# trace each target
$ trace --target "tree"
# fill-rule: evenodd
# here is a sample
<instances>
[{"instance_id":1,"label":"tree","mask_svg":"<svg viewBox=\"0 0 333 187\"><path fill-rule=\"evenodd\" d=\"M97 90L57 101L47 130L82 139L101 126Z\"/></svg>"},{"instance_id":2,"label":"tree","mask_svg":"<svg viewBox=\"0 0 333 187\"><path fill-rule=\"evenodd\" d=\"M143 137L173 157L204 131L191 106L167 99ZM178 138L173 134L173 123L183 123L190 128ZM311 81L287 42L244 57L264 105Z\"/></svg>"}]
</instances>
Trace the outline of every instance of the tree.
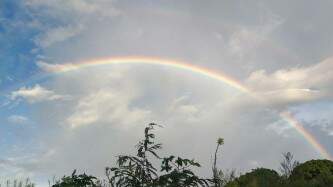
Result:
<instances>
[{"instance_id":1,"label":"tree","mask_svg":"<svg viewBox=\"0 0 333 187\"><path fill-rule=\"evenodd\" d=\"M97 178L93 176L86 175L85 173L83 174L78 175L76 174L76 170L74 170L71 176L65 176L59 181L51 187L100 187L97 183Z\"/></svg>"},{"instance_id":2,"label":"tree","mask_svg":"<svg viewBox=\"0 0 333 187\"><path fill-rule=\"evenodd\" d=\"M257 168L246 174L242 175L226 185L228 187L268 187L266 186L274 187L278 187L282 186L281 178L280 177L276 171L270 169L262 168Z\"/></svg>"},{"instance_id":3,"label":"tree","mask_svg":"<svg viewBox=\"0 0 333 187\"><path fill-rule=\"evenodd\" d=\"M299 163L298 161L294 161L293 159L293 155L289 152L285 153L283 153L283 159L280 163L280 170L282 174L282 176L286 179L290 176L295 167L296 167L300 164Z\"/></svg>"},{"instance_id":4,"label":"tree","mask_svg":"<svg viewBox=\"0 0 333 187\"><path fill-rule=\"evenodd\" d=\"M111 186L124 187L122 186L131 187L147 187L156 186L175 187L182 186L186 187L199 186L208 186L208 180L200 178L194 174L191 167L200 167L200 164L192 160L174 156L173 155L163 158L158 155L157 151L162 148L162 144L154 142L155 134L151 133L151 132L157 124L151 123L144 129L144 139L138 143L136 156L126 155L118 156L117 165L116 167L106 168L106 174L111 185ZM148 158L154 158L162 161L160 172L159 174L156 168Z\"/></svg>"},{"instance_id":5,"label":"tree","mask_svg":"<svg viewBox=\"0 0 333 187\"><path fill-rule=\"evenodd\" d=\"M193 171L190 170L192 166L196 167L200 167L200 164L196 162L192 159L193 160L185 159L181 158L181 157L170 156L163 159L161 168L161 172L165 172L166 173L162 175L157 178L155 183L154 186L179 187L178 186L186 187L199 186L209 186L209 181L204 179L202 179L195 175Z\"/></svg>"},{"instance_id":6,"label":"tree","mask_svg":"<svg viewBox=\"0 0 333 187\"><path fill-rule=\"evenodd\" d=\"M327 160L311 160L299 165L294 169L289 178L289 181L293 184L302 184L302 183L315 186L328 186L333 184L333 161Z\"/></svg>"},{"instance_id":7,"label":"tree","mask_svg":"<svg viewBox=\"0 0 333 187\"><path fill-rule=\"evenodd\" d=\"M137 148L137 156L124 155L118 156L117 165L119 166L110 168L108 166L106 169L106 174L111 185L114 186L149 186L153 184L153 179L157 177L157 170L148 159L149 152L154 158L161 158L157 155L156 151L161 148L161 144L153 142L155 135L149 131L153 130L156 125L157 124L151 123L144 129L144 139L138 143Z\"/></svg>"}]
</instances>

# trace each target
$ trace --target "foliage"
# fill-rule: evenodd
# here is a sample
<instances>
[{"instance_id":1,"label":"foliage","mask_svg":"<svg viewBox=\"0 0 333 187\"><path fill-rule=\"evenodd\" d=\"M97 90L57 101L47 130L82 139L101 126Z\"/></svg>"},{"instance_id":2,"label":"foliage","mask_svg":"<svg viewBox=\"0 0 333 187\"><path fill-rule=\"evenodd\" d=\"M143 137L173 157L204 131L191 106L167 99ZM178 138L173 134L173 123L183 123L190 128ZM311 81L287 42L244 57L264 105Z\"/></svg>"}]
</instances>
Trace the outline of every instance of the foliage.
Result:
<instances>
[{"instance_id":1,"label":"foliage","mask_svg":"<svg viewBox=\"0 0 333 187\"><path fill-rule=\"evenodd\" d=\"M221 187L226 186L228 184L233 181L237 178L236 175L236 170L234 169L230 170L224 170L226 171L219 170L218 176L219 180L219 184L214 186Z\"/></svg>"},{"instance_id":2,"label":"foliage","mask_svg":"<svg viewBox=\"0 0 333 187\"><path fill-rule=\"evenodd\" d=\"M242 175L234 180L230 182L225 186L230 187L264 187L268 186L272 187L276 186L287 187L326 187L333 186L333 162L329 160L313 160L300 164L297 162L293 162L292 159L291 154L285 155L289 158L283 162L288 170L283 170L289 172L290 172L289 178L283 171L281 178L276 171L268 169L260 168L256 169L249 173ZM295 168L291 167L295 164L293 163L297 163Z\"/></svg>"},{"instance_id":3,"label":"foliage","mask_svg":"<svg viewBox=\"0 0 333 187\"><path fill-rule=\"evenodd\" d=\"M138 143L136 156L123 155L119 156L117 162L118 166L116 167L106 168L106 174L110 182L111 186L124 187L122 186L135 187L164 186L176 187L177 186L208 186L208 180L202 179L195 175L191 168L194 167L200 167L200 164L192 160L174 156L173 155L163 158L158 155L157 151L162 148L162 144L154 142L155 134L151 133L151 132L157 124L151 123L144 129L144 139ZM161 161L161 168L159 174L156 168L148 158L154 158Z\"/></svg>"},{"instance_id":4,"label":"foliage","mask_svg":"<svg viewBox=\"0 0 333 187\"><path fill-rule=\"evenodd\" d=\"M144 136L145 134L144 140L140 141L137 147L137 155L133 156L123 155L119 156L117 161L118 167L106 168L106 174L108 178L111 185L114 186L148 186L152 184L155 177L157 177L157 170L148 159L149 152L153 157L159 158L156 152L159 149L161 149L161 144L157 144L153 142L155 135L149 131L153 130L156 125L152 123L147 126L144 131Z\"/></svg>"},{"instance_id":5,"label":"foliage","mask_svg":"<svg viewBox=\"0 0 333 187\"><path fill-rule=\"evenodd\" d=\"M276 171L270 169L262 168L259 168L255 169L250 172L240 176L240 177L231 182L226 185L228 187L268 187L266 186L275 187L279 187L282 185L280 176L279 175Z\"/></svg>"},{"instance_id":6,"label":"foliage","mask_svg":"<svg viewBox=\"0 0 333 187\"><path fill-rule=\"evenodd\" d=\"M314 186L325 186L332 185L333 183L333 162L329 160L311 160L297 166L292 172L289 179L292 185L293 184L303 184L303 183L308 185L310 184Z\"/></svg>"},{"instance_id":7,"label":"foliage","mask_svg":"<svg viewBox=\"0 0 333 187\"><path fill-rule=\"evenodd\" d=\"M93 176L86 175L85 173L83 174L78 175L76 174L76 170L74 170L71 176L65 176L59 181L51 187L98 187L101 185L98 185L97 178Z\"/></svg>"},{"instance_id":8,"label":"foliage","mask_svg":"<svg viewBox=\"0 0 333 187\"><path fill-rule=\"evenodd\" d=\"M224 172L217 167L217 157L219 149L224 143L224 139L218 138L213 161L212 170L213 174L211 179L205 179L196 175L194 169L202 166L194 160L172 155L164 157L161 157L158 152L162 147L162 143L155 143L155 134L152 132L157 125L151 122L144 130L144 138L136 145L137 151L135 156L129 155L121 155L117 157L117 165L114 167L106 167L106 172L107 180L99 180L93 176L85 174L76 174L76 170L69 176L64 176L51 187L206 187L210 186L215 187L307 187L333 187L333 161L327 160L311 160L301 164L293 159L293 155L289 152L283 154L283 159L280 165L281 176L274 170L263 168L258 168L237 177L235 170L225 171ZM7 181L5 187L35 187L28 179L25 183L16 180L12 182ZM158 162L160 162L160 167L153 166ZM4 186L0 184L0 187Z\"/></svg>"},{"instance_id":9,"label":"foliage","mask_svg":"<svg viewBox=\"0 0 333 187\"><path fill-rule=\"evenodd\" d=\"M208 186L208 180L202 179L197 176L193 173L190 168L191 166L200 167L200 164L194 161L195 160L184 159L180 157L175 158L175 156L170 156L163 159L161 169L162 172L166 172L165 174L158 177L156 181L155 186L171 186L169 187L176 186L185 186L183 187L190 186Z\"/></svg>"}]
</instances>

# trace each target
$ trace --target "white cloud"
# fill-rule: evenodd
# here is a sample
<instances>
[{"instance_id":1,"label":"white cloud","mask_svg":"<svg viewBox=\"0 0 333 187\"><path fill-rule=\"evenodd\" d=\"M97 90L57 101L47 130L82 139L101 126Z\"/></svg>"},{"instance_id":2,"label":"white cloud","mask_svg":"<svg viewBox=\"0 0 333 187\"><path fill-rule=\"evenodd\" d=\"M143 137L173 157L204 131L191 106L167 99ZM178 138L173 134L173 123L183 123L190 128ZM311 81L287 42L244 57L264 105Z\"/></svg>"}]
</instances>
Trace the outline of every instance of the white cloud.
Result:
<instances>
[{"instance_id":1,"label":"white cloud","mask_svg":"<svg viewBox=\"0 0 333 187\"><path fill-rule=\"evenodd\" d=\"M85 27L89 26L88 21L93 17L97 17L100 19L110 18L119 14L119 11L115 9L113 5L113 1L101 0L94 1L80 0L59 0L61 1L53 0L29 0L24 3L29 9L37 15L42 17L53 18L66 24L59 26L48 26L44 25L43 32L34 39L35 43L42 48L46 48L54 44L65 41L81 33L81 32Z\"/></svg>"},{"instance_id":2,"label":"white cloud","mask_svg":"<svg viewBox=\"0 0 333 187\"><path fill-rule=\"evenodd\" d=\"M104 15L107 8L111 8L110 6L113 2L114 1L100 0L93 1L81 0L59 0L61 1L55 0L29 0L25 2L30 8L47 8L51 11L50 14L55 14L57 15L61 13L68 13L64 15L61 16L68 16L69 13L81 14L85 14L100 13L99 11L103 11ZM110 9L110 12L112 12L112 9Z\"/></svg>"},{"instance_id":3,"label":"white cloud","mask_svg":"<svg viewBox=\"0 0 333 187\"><path fill-rule=\"evenodd\" d=\"M37 45L43 48L49 47L55 43L61 42L71 38L79 34L82 29L82 26L78 26L74 27L73 26L70 26L66 27L58 27L47 30L43 35L41 35L34 40Z\"/></svg>"},{"instance_id":4,"label":"white cloud","mask_svg":"<svg viewBox=\"0 0 333 187\"><path fill-rule=\"evenodd\" d=\"M241 58L245 57L249 58L249 56L256 54L259 47L265 43L270 43L272 46L273 44L269 35L284 22L281 19L276 16L271 15L267 17L271 18L265 22L267 23L258 26L252 27L241 27L235 30L230 37L229 41L228 42L228 46L231 53L232 54Z\"/></svg>"},{"instance_id":5,"label":"white cloud","mask_svg":"<svg viewBox=\"0 0 333 187\"><path fill-rule=\"evenodd\" d=\"M74 65L67 63L66 62L66 66L65 66L61 64L55 64L47 63L43 61L37 61L36 64L41 70L48 72L55 72L63 70L69 70L78 69L78 67Z\"/></svg>"},{"instance_id":6,"label":"white cloud","mask_svg":"<svg viewBox=\"0 0 333 187\"><path fill-rule=\"evenodd\" d=\"M1 176L6 178L9 179L25 179L29 177L27 176L33 177L34 172L29 171L24 167L26 163L31 163L30 156L26 156L12 157L8 157L5 159L0 159L0 166L1 170L0 172ZM5 181L0 181L0 186L3 182Z\"/></svg>"},{"instance_id":7,"label":"white cloud","mask_svg":"<svg viewBox=\"0 0 333 187\"><path fill-rule=\"evenodd\" d=\"M296 103L300 103L308 101L329 98L333 96L333 88L332 84L333 80L333 59L329 58L317 64L310 66L306 67L302 67L290 69L281 69L276 71L272 73L268 73L264 70L259 70L252 73L246 81L247 86L260 98L272 105L284 105Z\"/></svg>"},{"instance_id":8,"label":"white cloud","mask_svg":"<svg viewBox=\"0 0 333 187\"><path fill-rule=\"evenodd\" d=\"M333 136L333 125L329 125L331 126L321 127L321 131L325 133L330 136Z\"/></svg>"},{"instance_id":9,"label":"white cloud","mask_svg":"<svg viewBox=\"0 0 333 187\"><path fill-rule=\"evenodd\" d=\"M37 84L33 87L23 87L18 90L12 92L11 95L11 99L14 100L21 98L29 102L30 103L35 103L45 101L63 100L69 98L69 96L61 95L55 93L54 91L50 90L47 89Z\"/></svg>"},{"instance_id":10,"label":"white cloud","mask_svg":"<svg viewBox=\"0 0 333 187\"><path fill-rule=\"evenodd\" d=\"M149 116L150 112L146 110L128 107L132 99L128 97L122 93L118 93L112 90L108 89L103 89L84 97L80 99L72 115L67 118L67 123L73 128L81 127L86 125L95 124L98 122L105 122L118 125L123 128L128 128L129 125L137 124L141 122Z\"/></svg>"},{"instance_id":11,"label":"white cloud","mask_svg":"<svg viewBox=\"0 0 333 187\"><path fill-rule=\"evenodd\" d=\"M36 64L38 67L44 71L51 72L57 71L59 69L63 67L62 65L50 64L43 61L37 61Z\"/></svg>"},{"instance_id":12,"label":"white cloud","mask_svg":"<svg viewBox=\"0 0 333 187\"><path fill-rule=\"evenodd\" d=\"M202 108L199 106L191 102L190 97L189 95L184 95L173 100L170 105L168 109L170 117L171 116L173 116L180 119L177 119L181 121L194 122L198 122L203 115Z\"/></svg>"},{"instance_id":13,"label":"white cloud","mask_svg":"<svg viewBox=\"0 0 333 187\"><path fill-rule=\"evenodd\" d=\"M19 115L12 115L7 118L8 122L12 123L13 124L26 124L29 120L27 117Z\"/></svg>"},{"instance_id":14,"label":"white cloud","mask_svg":"<svg viewBox=\"0 0 333 187\"><path fill-rule=\"evenodd\" d=\"M324 94L319 91L303 88L305 89L297 89L288 88L284 89L276 90L264 92L259 92L255 93L257 97L261 99L266 104L273 107L276 106L286 106L294 104L298 104L323 98Z\"/></svg>"},{"instance_id":15,"label":"white cloud","mask_svg":"<svg viewBox=\"0 0 333 187\"><path fill-rule=\"evenodd\" d=\"M271 124L270 124L265 128L268 130L274 131L275 132L280 135L284 137L288 137L288 133L287 135L288 130L292 130L293 129L291 125L285 122L281 121L276 121L278 122L275 122Z\"/></svg>"}]
</instances>

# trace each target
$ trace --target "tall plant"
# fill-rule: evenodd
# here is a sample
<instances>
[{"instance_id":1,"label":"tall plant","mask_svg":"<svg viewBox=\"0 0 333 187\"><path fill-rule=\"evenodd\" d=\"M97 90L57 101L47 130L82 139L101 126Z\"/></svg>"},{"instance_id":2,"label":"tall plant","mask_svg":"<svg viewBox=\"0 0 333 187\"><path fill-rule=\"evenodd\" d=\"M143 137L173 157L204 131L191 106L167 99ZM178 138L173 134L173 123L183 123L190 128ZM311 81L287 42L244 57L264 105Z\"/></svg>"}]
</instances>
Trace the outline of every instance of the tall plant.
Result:
<instances>
[{"instance_id":1,"label":"tall plant","mask_svg":"<svg viewBox=\"0 0 333 187\"><path fill-rule=\"evenodd\" d=\"M199 178L192 170L192 167L200 167L200 164L192 160L174 156L160 157L157 151L162 149L162 144L154 142L155 138L155 134L151 132L153 131L157 125L151 122L144 130L144 139L137 144L137 156L125 155L118 156L117 165L116 167L106 168L106 174L111 185L115 187L147 187L156 186L175 187L181 186L185 187L202 186L209 186L209 180ZM151 157L161 161L161 168L159 172L150 160Z\"/></svg>"},{"instance_id":2,"label":"tall plant","mask_svg":"<svg viewBox=\"0 0 333 187\"><path fill-rule=\"evenodd\" d=\"M116 167L106 168L106 175L112 187L113 186L135 186L140 187L149 186L153 184L153 180L157 177L157 170L148 159L148 154L149 154L156 158L160 158L156 152L159 149L161 149L161 144L153 142L155 135L151 132L157 124L151 123L144 129L144 139L139 142L137 146L137 152L136 156L124 155L118 156L117 162L118 166Z\"/></svg>"},{"instance_id":3,"label":"tall plant","mask_svg":"<svg viewBox=\"0 0 333 187\"><path fill-rule=\"evenodd\" d=\"M213 182L215 186L216 187L221 187L223 181L221 180L221 176L223 176L223 172L217 168L217 156L220 146L222 146L224 143L224 139L222 138L218 138L217 143L216 150L215 148L214 160L212 168L213 176Z\"/></svg>"}]
</instances>

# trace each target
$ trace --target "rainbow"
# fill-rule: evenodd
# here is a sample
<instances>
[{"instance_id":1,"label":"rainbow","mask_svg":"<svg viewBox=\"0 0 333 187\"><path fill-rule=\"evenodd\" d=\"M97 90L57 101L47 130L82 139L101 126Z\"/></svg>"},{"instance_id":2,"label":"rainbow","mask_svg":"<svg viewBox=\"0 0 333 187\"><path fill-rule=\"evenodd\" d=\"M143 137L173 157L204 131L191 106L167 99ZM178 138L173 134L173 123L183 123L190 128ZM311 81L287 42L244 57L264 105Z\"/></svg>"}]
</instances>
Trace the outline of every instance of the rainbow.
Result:
<instances>
[{"instance_id":1,"label":"rainbow","mask_svg":"<svg viewBox=\"0 0 333 187\"><path fill-rule=\"evenodd\" d=\"M325 148L318 142L314 136L310 134L296 118L289 112L284 112L280 113L280 116L300 133L316 150L323 156L328 159L332 160L332 158L331 156Z\"/></svg>"},{"instance_id":2,"label":"rainbow","mask_svg":"<svg viewBox=\"0 0 333 187\"><path fill-rule=\"evenodd\" d=\"M214 71L210 69L186 63L181 61L165 59L148 57L142 57L135 56L131 57L117 57L85 61L77 63L55 64L57 65L45 64L46 63L40 64L42 68L50 72L58 73L62 73L77 70L84 68L106 65L127 64L144 64L164 66L180 69L202 75L224 83L238 90L251 95L251 96L255 97L252 91L239 81L221 72ZM299 121L288 112L284 112L280 114L281 118L285 120L289 124L299 133L306 139L308 143L312 145L318 152L320 154L327 159L332 159L332 158L326 149L317 141L315 137L308 132Z\"/></svg>"},{"instance_id":3,"label":"rainbow","mask_svg":"<svg viewBox=\"0 0 333 187\"><path fill-rule=\"evenodd\" d=\"M50 65L49 67L45 66L46 70L58 73L71 71L89 67L104 65L117 64L145 64L165 66L180 69L207 76L208 77L225 83L243 92L250 93L250 91L238 81L222 73L218 72L202 67L193 65L180 61L171 60L155 58L141 57L117 57L113 58L88 61L77 63L60 64L54 65Z\"/></svg>"}]
</instances>

